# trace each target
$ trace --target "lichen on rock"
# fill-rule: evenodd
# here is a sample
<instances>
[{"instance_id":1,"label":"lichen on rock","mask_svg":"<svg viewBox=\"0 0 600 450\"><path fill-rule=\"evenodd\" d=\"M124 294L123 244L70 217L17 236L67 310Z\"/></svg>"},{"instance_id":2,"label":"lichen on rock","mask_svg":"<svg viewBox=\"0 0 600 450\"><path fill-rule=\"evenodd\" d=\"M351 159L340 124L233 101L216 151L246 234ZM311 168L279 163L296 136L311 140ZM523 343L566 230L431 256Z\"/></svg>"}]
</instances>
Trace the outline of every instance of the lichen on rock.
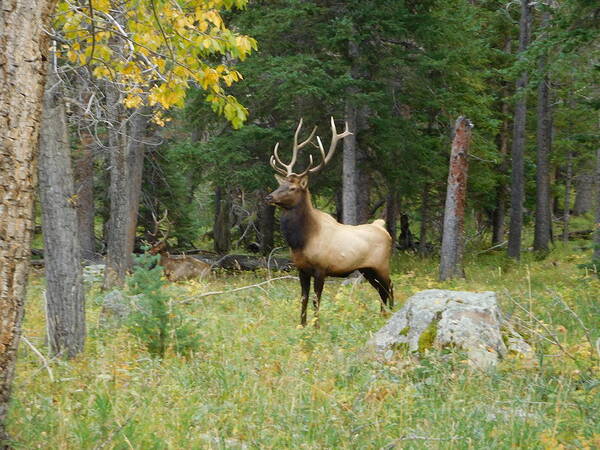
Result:
<instances>
[{"instance_id":1,"label":"lichen on rock","mask_svg":"<svg viewBox=\"0 0 600 450\"><path fill-rule=\"evenodd\" d=\"M530 357L533 353L530 347L517 332L503 320L494 292L483 292L479 293L443 290L427 290L418 293L409 298L403 307L392 316L386 325L373 336L370 343L379 353L389 355L389 350L407 347L410 352L423 352L432 348L458 347L465 351L473 365L480 368L486 368L497 364L510 350Z\"/></svg>"}]
</instances>

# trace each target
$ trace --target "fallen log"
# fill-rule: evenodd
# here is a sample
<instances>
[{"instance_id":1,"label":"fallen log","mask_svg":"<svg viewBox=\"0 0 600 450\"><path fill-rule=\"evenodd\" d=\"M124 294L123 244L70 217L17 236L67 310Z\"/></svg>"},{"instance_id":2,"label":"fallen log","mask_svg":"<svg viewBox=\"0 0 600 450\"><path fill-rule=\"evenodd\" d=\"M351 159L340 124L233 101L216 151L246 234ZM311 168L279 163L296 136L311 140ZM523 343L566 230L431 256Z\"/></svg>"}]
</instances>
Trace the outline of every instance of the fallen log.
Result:
<instances>
[{"instance_id":1,"label":"fallen log","mask_svg":"<svg viewBox=\"0 0 600 450\"><path fill-rule=\"evenodd\" d=\"M572 231L568 233L568 240L588 240L592 238L592 236L593 230L589 229L588 230L584 230Z\"/></svg>"},{"instance_id":2,"label":"fallen log","mask_svg":"<svg viewBox=\"0 0 600 450\"><path fill-rule=\"evenodd\" d=\"M259 269L263 269L283 271L291 271L294 267L292 261L287 258L274 257L268 258L263 256L243 255L230 254L222 256L215 254L208 255L204 253L190 254L186 252L187 255L203 262L210 264L212 268L218 268L235 271L255 271ZM31 259L31 265L37 267L44 267L44 259ZM182 255L170 254L175 258Z\"/></svg>"},{"instance_id":3,"label":"fallen log","mask_svg":"<svg viewBox=\"0 0 600 450\"><path fill-rule=\"evenodd\" d=\"M191 256L212 265L212 267L230 270L245 271L254 271L260 269L264 269L288 271L293 269L293 265L290 259L286 258L273 257L269 259L263 256L243 255L230 254L219 257L217 256L209 256L200 254L196 254Z\"/></svg>"}]
</instances>

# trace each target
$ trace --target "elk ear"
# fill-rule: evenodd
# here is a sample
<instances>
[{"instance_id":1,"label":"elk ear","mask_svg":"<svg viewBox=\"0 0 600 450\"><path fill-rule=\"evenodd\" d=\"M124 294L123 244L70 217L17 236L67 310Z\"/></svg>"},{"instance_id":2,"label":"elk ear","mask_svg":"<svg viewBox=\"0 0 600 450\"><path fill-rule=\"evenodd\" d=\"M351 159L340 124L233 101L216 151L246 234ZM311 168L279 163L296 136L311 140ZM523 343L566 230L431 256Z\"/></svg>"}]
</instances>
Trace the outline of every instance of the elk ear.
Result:
<instances>
[{"instance_id":1,"label":"elk ear","mask_svg":"<svg viewBox=\"0 0 600 450\"><path fill-rule=\"evenodd\" d=\"M278 183L281 185L285 184L287 181L288 180L284 177L280 176L276 174L274 176Z\"/></svg>"},{"instance_id":2,"label":"elk ear","mask_svg":"<svg viewBox=\"0 0 600 450\"><path fill-rule=\"evenodd\" d=\"M299 180L299 184L302 189L306 189L308 186L308 176L306 175Z\"/></svg>"}]
</instances>

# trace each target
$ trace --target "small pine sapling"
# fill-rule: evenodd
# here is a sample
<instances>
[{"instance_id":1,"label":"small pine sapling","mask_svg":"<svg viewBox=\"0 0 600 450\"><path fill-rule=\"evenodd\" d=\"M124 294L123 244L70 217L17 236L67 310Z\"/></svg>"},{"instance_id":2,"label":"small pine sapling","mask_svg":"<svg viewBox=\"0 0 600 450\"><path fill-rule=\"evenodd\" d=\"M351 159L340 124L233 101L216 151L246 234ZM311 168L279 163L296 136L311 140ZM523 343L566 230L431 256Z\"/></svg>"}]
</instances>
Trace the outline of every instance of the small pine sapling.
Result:
<instances>
[{"instance_id":1,"label":"small pine sapling","mask_svg":"<svg viewBox=\"0 0 600 450\"><path fill-rule=\"evenodd\" d=\"M162 274L164 269L158 264L159 256L146 254L137 257L134 272L128 280L128 294L138 296L137 308L130 316L128 323L130 332L144 343L149 353L154 357L162 358L170 347L176 354L191 354L198 346L198 337L192 322L171 304Z\"/></svg>"}]
</instances>

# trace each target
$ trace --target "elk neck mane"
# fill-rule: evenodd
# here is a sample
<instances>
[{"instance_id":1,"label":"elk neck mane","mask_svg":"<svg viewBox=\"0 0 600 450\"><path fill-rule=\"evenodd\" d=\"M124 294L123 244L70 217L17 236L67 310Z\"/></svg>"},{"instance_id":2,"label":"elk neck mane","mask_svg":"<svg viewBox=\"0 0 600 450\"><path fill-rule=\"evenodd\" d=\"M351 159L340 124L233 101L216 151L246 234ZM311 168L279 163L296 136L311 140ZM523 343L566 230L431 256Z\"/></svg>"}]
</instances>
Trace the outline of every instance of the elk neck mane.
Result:
<instances>
[{"instance_id":1,"label":"elk neck mane","mask_svg":"<svg viewBox=\"0 0 600 450\"><path fill-rule=\"evenodd\" d=\"M284 210L280 221L281 225L281 229L285 239L292 250L300 250L306 245L309 235L313 232L317 226L313 213L314 209L312 205L311 198L309 191L307 190L301 201L296 206Z\"/></svg>"}]
</instances>

